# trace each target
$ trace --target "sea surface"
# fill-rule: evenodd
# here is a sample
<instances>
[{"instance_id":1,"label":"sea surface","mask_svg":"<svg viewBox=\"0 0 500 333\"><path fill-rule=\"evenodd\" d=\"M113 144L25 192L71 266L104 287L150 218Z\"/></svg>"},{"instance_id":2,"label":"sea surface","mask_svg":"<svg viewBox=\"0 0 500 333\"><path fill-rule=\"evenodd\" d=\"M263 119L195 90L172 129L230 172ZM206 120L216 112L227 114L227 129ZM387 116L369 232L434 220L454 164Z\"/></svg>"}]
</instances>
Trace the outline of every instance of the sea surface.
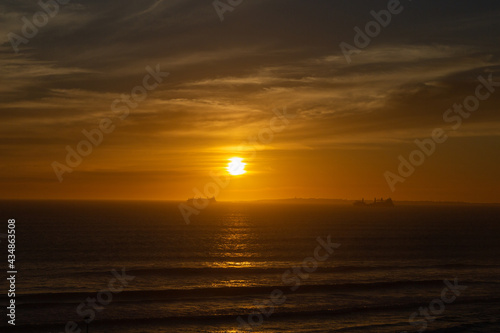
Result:
<instances>
[{"instance_id":1,"label":"sea surface","mask_svg":"<svg viewBox=\"0 0 500 333\"><path fill-rule=\"evenodd\" d=\"M394 208L376 208L333 205L258 203L216 203L191 218L191 224L186 224L175 202L3 201L0 205L3 224L0 233L6 233L8 218L16 218L16 328L7 324L6 309L8 284L2 279L0 332L49 333L89 331L93 333L192 332L300 332L416 332L423 328L427 332L500 332L500 206L474 205L398 205ZM1 256L6 262L7 250L5 239L0 238ZM90 321L88 328L84 320L86 315ZM6 274L6 263L1 274Z\"/></svg>"}]
</instances>

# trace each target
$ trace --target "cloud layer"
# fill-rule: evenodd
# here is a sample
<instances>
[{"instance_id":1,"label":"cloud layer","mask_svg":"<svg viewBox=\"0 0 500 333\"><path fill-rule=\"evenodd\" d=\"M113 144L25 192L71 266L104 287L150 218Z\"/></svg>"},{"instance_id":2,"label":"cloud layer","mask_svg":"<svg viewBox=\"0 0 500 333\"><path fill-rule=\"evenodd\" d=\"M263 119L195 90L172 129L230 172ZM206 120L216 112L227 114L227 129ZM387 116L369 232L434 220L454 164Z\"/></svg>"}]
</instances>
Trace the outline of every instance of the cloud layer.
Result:
<instances>
[{"instance_id":1,"label":"cloud layer","mask_svg":"<svg viewBox=\"0 0 500 333\"><path fill-rule=\"evenodd\" d=\"M397 154L411 152L413 139L426 137L435 127L446 127L441 115L449 108L474 92L478 76L491 74L500 82L500 52L496 37L499 30L500 3L492 1L434 1L402 2L404 9L361 53L353 55L349 65L338 47L341 42L353 43L355 25L362 28L372 18L369 11L386 9L387 1L246 1L226 13L222 23L210 2L187 0L167 1L159 0L128 3L113 1L74 1L59 6L58 13L15 53L8 39L9 32L22 35L23 17L31 20L41 6L31 1L5 1L0 6L3 21L0 32L4 38L0 48L0 117L1 135L3 197L94 197L92 188L106 187L100 192L104 198L182 198L189 195L192 187L205 182L209 171L220 167L233 148L268 125L273 109L285 107L296 116L290 126L262 149L254 165L260 178L242 185L251 194L240 198L275 197L287 196L290 184L299 192L313 196L356 197L365 192L388 193L382 172L397 167ZM460 130L451 133L448 153L464 142L471 143L462 156L476 156L477 147L499 147L499 92L487 100ZM60 185L51 166L52 161L64 162L67 145L74 146L83 139L82 130L97 127L100 120L108 117L114 120L116 128L72 174L66 174L68 181ZM113 101L142 83L147 67L157 65L171 74L124 120L118 120L112 109ZM400 190L403 199L423 199L424 189L436 183L440 170L462 162L445 153ZM498 161L485 152L478 167L468 171L471 178L484 169L473 191L490 195L491 178ZM441 178L444 190L433 199L471 199L452 195L461 187L451 178ZM353 171L350 163L373 169L362 176ZM125 184L136 189L135 194L117 195ZM16 187L15 183L32 184L33 192ZM299 165L284 169L279 167L278 160ZM328 176L329 172L337 172L343 180Z\"/></svg>"}]
</instances>

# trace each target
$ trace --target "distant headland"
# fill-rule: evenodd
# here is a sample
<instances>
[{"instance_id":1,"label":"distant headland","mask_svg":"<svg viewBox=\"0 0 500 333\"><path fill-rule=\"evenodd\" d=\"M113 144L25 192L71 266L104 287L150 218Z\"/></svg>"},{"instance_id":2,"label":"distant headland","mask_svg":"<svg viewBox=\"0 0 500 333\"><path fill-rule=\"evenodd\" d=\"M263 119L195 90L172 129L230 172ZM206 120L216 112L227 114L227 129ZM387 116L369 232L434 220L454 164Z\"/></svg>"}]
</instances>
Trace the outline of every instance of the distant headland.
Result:
<instances>
[{"instance_id":1,"label":"distant headland","mask_svg":"<svg viewBox=\"0 0 500 333\"><path fill-rule=\"evenodd\" d=\"M377 198L374 198L373 202L369 203L365 202L364 198L360 201L356 201L354 202L354 206L361 207L393 207L395 206L391 198L389 198L385 200L382 198L381 199L377 201Z\"/></svg>"},{"instance_id":2,"label":"distant headland","mask_svg":"<svg viewBox=\"0 0 500 333\"><path fill-rule=\"evenodd\" d=\"M272 199L265 199L249 201L246 202L263 203L271 203L294 204L298 204L339 205L362 206L364 205L369 206L375 204L375 200L377 206L386 204L387 205L391 205L398 206L402 205L406 206L410 205L415 206L423 206L436 205L443 206L447 205L452 206L462 206L478 205L499 206L500 203L474 203L459 201L412 201L406 200L404 201L394 200L390 198L383 200L382 198L376 199L373 201L346 199L313 198L299 198Z\"/></svg>"}]
</instances>

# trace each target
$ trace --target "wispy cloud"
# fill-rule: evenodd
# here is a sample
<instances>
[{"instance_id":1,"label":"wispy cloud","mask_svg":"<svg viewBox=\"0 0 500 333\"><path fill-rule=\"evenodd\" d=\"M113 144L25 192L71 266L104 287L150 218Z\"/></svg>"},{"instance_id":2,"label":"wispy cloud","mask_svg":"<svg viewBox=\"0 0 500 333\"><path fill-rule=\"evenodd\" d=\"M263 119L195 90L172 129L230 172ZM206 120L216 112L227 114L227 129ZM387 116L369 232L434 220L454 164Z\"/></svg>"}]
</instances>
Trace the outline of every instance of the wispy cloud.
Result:
<instances>
[{"instance_id":1,"label":"wispy cloud","mask_svg":"<svg viewBox=\"0 0 500 333\"><path fill-rule=\"evenodd\" d=\"M117 129L92 161L82 168L88 178L92 171L102 170L96 180L125 166L138 169L137 173L162 169L161 165L169 165L168 170L181 170L188 165L196 165L196 172L203 169L202 162L181 154L200 155L211 165L218 155L238 146L241 141L268 125L273 109L285 106L297 113L297 120L267 147L265 151L281 154L305 151L318 153L333 149L374 151L389 146L409 143L413 138L428 135L430 129L442 125L442 115L445 110L471 93L479 74L491 72L500 79L500 50L494 32L500 28L499 3L478 4L447 0L442 2L415 2L406 10L404 19L397 19L348 66L338 47L339 42L353 39L353 27L364 22L373 5L373 1L311 2L295 0L260 1L244 2L222 25L211 3L192 0L130 2L116 1L73 1L61 7L59 12L19 54L14 53L6 36L10 32L20 33L23 16L30 17L40 9L35 1L5 1L0 6L3 22L0 31L0 138L4 155L12 158L9 165L29 164L34 155L36 165L47 165L64 153L64 147L80 141L82 129L91 128L103 117L112 117L111 102L141 83L146 65L158 64L171 74L166 82L148 96ZM499 96L494 94L454 137L487 139L500 136ZM22 177L52 177L50 167L43 171L26 168ZM146 167L133 159L139 155L154 166ZM15 168L6 168L11 175Z\"/></svg>"}]
</instances>

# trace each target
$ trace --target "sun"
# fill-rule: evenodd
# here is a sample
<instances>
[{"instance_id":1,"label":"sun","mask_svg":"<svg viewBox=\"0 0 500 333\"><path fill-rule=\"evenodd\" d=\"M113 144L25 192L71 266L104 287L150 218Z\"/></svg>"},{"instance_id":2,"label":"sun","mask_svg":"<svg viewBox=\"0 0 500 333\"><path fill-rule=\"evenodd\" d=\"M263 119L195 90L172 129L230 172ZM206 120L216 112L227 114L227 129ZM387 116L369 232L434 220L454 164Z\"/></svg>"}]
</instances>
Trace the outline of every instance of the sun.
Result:
<instances>
[{"instance_id":1,"label":"sun","mask_svg":"<svg viewBox=\"0 0 500 333\"><path fill-rule=\"evenodd\" d=\"M246 163L242 163L243 159L238 157L234 157L229 159L230 163L228 163L227 170L230 174L234 176L239 175L245 174L247 170L244 170Z\"/></svg>"}]
</instances>

